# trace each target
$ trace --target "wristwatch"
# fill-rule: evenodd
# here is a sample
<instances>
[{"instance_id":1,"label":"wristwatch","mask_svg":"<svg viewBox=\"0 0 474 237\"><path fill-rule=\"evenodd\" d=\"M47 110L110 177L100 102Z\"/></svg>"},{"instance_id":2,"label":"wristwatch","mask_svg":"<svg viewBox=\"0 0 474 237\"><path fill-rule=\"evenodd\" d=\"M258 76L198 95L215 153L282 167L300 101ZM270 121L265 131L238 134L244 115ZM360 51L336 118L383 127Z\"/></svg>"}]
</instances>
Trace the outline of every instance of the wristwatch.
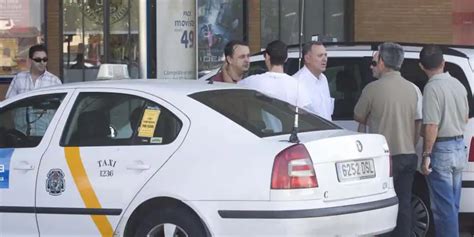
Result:
<instances>
[{"instance_id":1,"label":"wristwatch","mask_svg":"<svg viewBox=\"0 0 474 237\"><path fill-rule=\"evenodd\" d=\"M431 156L431 152L423 152L422 155L423 158L430 157Z\"/></svg>"}]
</instances>

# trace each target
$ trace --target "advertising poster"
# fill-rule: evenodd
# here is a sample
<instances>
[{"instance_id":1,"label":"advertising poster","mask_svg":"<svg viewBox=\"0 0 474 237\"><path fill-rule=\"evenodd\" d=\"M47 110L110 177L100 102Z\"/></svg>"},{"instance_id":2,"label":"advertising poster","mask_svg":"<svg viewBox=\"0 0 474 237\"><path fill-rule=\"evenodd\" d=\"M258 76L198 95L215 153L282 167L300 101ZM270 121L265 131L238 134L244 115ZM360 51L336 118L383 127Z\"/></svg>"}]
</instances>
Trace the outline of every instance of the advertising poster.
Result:
<instances>
[{"instance_id":1,"label":"advertising poster","mask_svg":"<svg viewBox=\"0 0 474 237\"><path fill-rule=\"evenodd\" d=\"M1 14L0 19L0 30L5 30L13 28L13 26L22 27L30 27L30 0L0 0L0 10Z\"/></svg>"},{"instance_id":2,"label":"advertising poster","mask_svg":"<svg viewBox=\"0 0 474 237\"><path fill-rule=\"evenodd\" d=\"M157 49L157 78L162 79L196 79L196 36L195 32L196 26L196 2L188 0L158 0L157 3L156 43Z\"/></svg>"},{"instance_id":3,"label":"advertising poster","mask_svg":"<svg viewBox=\"0 0 474 237\"><path fill-rule=\"evenodd\" d=\"M29 47L42 41L41 25L43 22L41 8L43 1L35 0L0 0L0 83L9 82L14 74L18 73L19 71L28 70L29 66L27 62Z\"/></svg>"},{"instance_id":4,"label":"advertising poster","mask_svg":"<svg viewBox=\"0 0 474 237\"><path fill-rule=\"evenodd\" d=\"M221 66L223 61L223 52L225 44L231 40L242 40L244 27L243 24L243 17L244 13L243 8L244 1L238 0L198 0L198 69L201 74Z\"/></svg>"}]
</instances>

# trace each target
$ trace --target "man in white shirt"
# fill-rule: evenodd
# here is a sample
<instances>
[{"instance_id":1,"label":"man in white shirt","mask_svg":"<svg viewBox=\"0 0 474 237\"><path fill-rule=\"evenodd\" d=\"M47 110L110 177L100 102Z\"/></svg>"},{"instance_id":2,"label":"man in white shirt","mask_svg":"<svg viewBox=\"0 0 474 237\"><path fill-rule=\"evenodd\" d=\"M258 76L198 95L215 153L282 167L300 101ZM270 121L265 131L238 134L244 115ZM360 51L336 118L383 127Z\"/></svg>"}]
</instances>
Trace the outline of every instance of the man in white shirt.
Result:
<instances>
[{"instance_id":1,"label":"man in white shirt","mask_svg":"<svg viewBox=\"0 0 474 237\"><path fill-rule=\"evenodd\" d=\"M60 79L46 70L48 60L46 47L43 45L35 45L29 48L29 57L31 66L29 71L20 72L14 77L9 87L5 97L7 99L22 93L36 89L61 84ZM45 132L53 116L55 111L50 111L44 110L38 111L37 109L30 107L26 107L21 109L15 110L15 117L22 118L26 118L26 120L20 119L15 120L15 128L28 136L42 136Z\"/></svg>"},{"instance_id":2,"label":"man in white shirt","mask_svg":"<svg viewBox=\"0 0 474 237\"><path fill-rule=\"evenodd\" d=\"M272 97L279 99L292 105L309 110L310 99L306 91L301 85L298 85L298 81L294 78L284 73L284 64L287 58L287 45L281 41L275 40L267 45L264 55L265 59L265 63L268 69L268 72L261 74L250 76L238 82L238 84L257 90Z\"/></svg>"},{"instance_id":3,"label":"man in white shirt","mask_svg":"<svg viewBox=\"0 0 474 237\"><path fill-rule=\"evenodd\" d=\"M305 91L309 95L311 100L310 111L321 117L322 117L328 120L332 120L331 116L332 116L334 108L334 98L331 98L327 78L323 73L326 69L327 63L327 53L324 45L320 42L313 41L304 45L303 49L304 67L292 76L297 78L300 84L300 88Z\"/></svg>"},{"instance_id":4,"label":"man in white shirt","mask_svg":"<svg viewBox=\"0 0 474 237\"><path fill-rule=\"evenodd\" d=\"M31 64L30 71L26 71L18 73L13 79L6 94L5 98L9 98L16 95L35 89L61 84L59 78L54 75L46 70L48 60L47 53L45 46L41 45L33 45L29 50L29 58Z\"/></svg>"}]
</instances>

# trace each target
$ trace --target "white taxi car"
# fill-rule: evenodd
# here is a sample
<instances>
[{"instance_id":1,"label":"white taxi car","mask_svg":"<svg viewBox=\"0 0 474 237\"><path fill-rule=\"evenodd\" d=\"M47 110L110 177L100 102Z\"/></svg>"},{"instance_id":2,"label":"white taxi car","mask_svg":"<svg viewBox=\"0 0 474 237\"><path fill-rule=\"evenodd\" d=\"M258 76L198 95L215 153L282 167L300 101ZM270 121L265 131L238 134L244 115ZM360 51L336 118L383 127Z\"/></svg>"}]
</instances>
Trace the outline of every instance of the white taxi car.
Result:
<instances>
[{"instance_id":1,"label":"white taxi car","mask_svg":"<svg viewBox=\"0 0 474 237\"><path fill-rule=\"evenodd\" d=\"M335 98L335 108L332 117L334 123L344 128L355 131L358 125L353 119L354 107L365 85L374 80L370 68L372 56L377 50L378 42L371 43L325 43L328 55L328 61L325 73L328 79L331 96ZM463 173L463 177L460 210L460 229L474 234L474 129L474 100L472 94L474 87L474 46L453 46L443 45L442 48L446 62L445 69L462 83L468 92L469 110L469 120L464 135L464 139L469 149L468 165ZM430 236L434 234L434 229L430 207L428 187L425 178L421 173L417 173L414 181L412 202L413 210L413 236ZM414 83L422 91L428 79L424 72L419 67L419 55L423 44L402 44L405 51L405 57L400 73L408 80ZM288 60L285 65L285 69L288 74L292 75L298 71L300 51L298 46L290 46L288 50ZM251 62L249 74L261 73L266 71L263 54L259 53L251 57ZM205 80L214 75L216 71L199 78ZM421 140L418 144L419 157L421 157L421 148L422 144Z\"/></svg>"},{"instance_id":2,"label":"white taxi car","mask_svg":"<svg viewBox=\"0 0 474 237\"><path fill-rule=\"evenodd\" d=\"M302 112L299 116L298 143L288 142L294 123L294 110L287 104L254 91L223 83L208 84L202 81L116 80L70 84L31 91L0 102L0 236L242 236L286 236L373 235L390 231L395 227L398 207L398 201L393 188L388 147L383 136L372 134L360 134L343 129L318 117Z\"/></svg>"}]
</instances>

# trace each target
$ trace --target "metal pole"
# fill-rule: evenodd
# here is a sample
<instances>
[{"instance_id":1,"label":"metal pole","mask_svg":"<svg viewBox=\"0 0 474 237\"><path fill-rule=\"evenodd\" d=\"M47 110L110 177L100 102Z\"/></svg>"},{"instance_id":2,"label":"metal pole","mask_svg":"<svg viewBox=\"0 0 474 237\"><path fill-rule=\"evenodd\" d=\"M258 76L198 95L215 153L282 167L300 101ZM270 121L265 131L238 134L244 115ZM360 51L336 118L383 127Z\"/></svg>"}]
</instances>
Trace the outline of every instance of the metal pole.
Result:
<instances>
[{"instance_id":1,"label":"metal pole","mask_svg":"<svg viewBox=\"0 0 474 237\"><path fill-rule=\"evenodd\" d=\"M140 76L142 78L146 78L148 77L147 72L147 65L153 63L149 61L147 61L147 26L148 18L152 18L150 17L154 14L147 15L147 6L151 7L151 3L147 0L148 1L139 1L139 54Z\"/></svg>"},{"instance_id":2,"label":"metal pole","mask_svg":"<svg viewBox=\"0 0 474 237\"><path fill-rule=\"evenodd\" d=\"M131 0L128 0L128 26L127 45L128 51L127 49L128 58L128 62L127 62L129 69L131 68L132 60L132 44L131 29L132 25L131 24L131 8L132 8L131 4Z\"/></svg>"},{"instance_id":3,"label":"metal pole","mask_svg":"<svg viewBox=\"0 0 474 237\"><path fill-rule=\"evenodd\" d=\"M105 63L110 63L110 54L109 49L110 51L109 44L110 44L109 40L111 36L110 35L110 1L108 0L104 0L103 3L104 18L103 19L103 35L104 33L103 41L104 55L104 59L103 59Z\"/></svg>"},{"instance_id":4,"label":"metal pole","mask_svg":"<svg viewBox=\"0 0 474 237\"><path fill-rule=\"evenodd\" d=\"M300 0L299 8L300 6L299 12L300 10L300 22L299 47L299 56L298 65L298 69L301 68L302 52L303 45L303 41L304 31L303 33L304 27L304 6L305 2L304 0Z\"/></svg>"},{"instance_id":5,"label":"metal pole","mask_svg":"<svg viewBox=\"0 0 474 237\"><path fill-rule=\"evenodd\" d=\"M278 3L278 13L279 11L278 18L278 39L281 40L282 40L282 36L281 31L282 31L281 27L281 23L282 7L281 0L279 0Z\"/></svg>"}]
</instances>

